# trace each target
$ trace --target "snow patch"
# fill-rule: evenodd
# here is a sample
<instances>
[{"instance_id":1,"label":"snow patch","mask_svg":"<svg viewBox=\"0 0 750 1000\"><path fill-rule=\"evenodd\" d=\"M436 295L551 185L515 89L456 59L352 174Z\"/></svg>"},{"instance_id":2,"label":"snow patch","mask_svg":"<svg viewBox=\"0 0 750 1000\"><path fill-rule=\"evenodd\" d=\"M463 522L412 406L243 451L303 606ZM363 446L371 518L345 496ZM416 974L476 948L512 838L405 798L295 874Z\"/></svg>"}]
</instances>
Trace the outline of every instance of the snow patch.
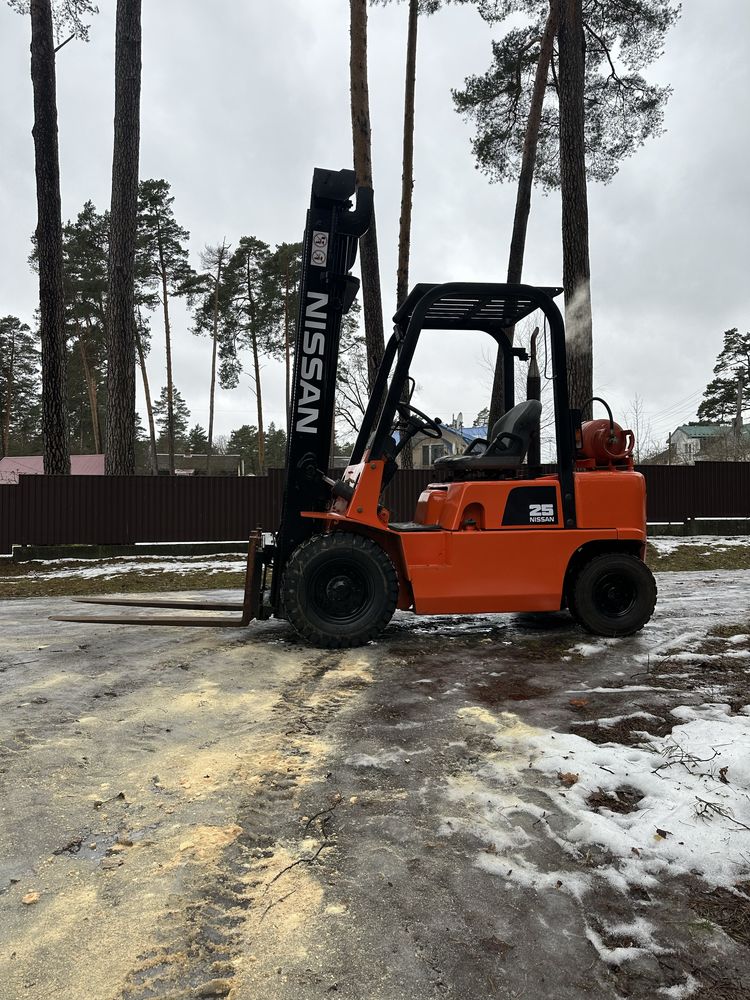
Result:
<instances>
[{"instance_id":1,"label":"snow patch","mask_svg":"<svg viewBox=\"0 0 750 1000\"><path fill-rule=\"evenodd\" d=\"M650 736L644 748L625 748L617 744L596 745L578 735L534 729L507 711L493 718L488 726L498 747L474 778L451 779L447 797L454 803L453 816L443 833L467 831L489 846L478 855L477 865L521 884L562 888L570 874L564 870L564 854L575 856L597 846L615 858L614 864L597 869L597 877L608 878L615 889L636 883L645 885L660 876L693 873L712 885L730 886L750 872L750 730L747 715L728 715L728 706L715 704L697 708L679 707L674 716L683 720L668 737ZM561 848L559 871L537 871L519 853L531 838L552 840ZM632 811L593 810L587 799L599 792L615 797L623 787L637 794ZM487 710L465 709L459 714L487 725ZM550 805L544 810L528 802L529 787L533 785L535 802L545 795ZM578 775L570 788L560 785L559 773ZM455 810L456 801L464 806L460 813Z\"/></svg>"},{"instance_id":2,"label":"snow patch","mask_svg":"<svg viewBox=\"0 0 750 1000\"><path fill-rule=\"evenodd\" d=\"M695 993L700 984L692 975L688 974L684 983L658 989L658 994L670 1000L683 1000Z\"/></svg>"}]
</instances>

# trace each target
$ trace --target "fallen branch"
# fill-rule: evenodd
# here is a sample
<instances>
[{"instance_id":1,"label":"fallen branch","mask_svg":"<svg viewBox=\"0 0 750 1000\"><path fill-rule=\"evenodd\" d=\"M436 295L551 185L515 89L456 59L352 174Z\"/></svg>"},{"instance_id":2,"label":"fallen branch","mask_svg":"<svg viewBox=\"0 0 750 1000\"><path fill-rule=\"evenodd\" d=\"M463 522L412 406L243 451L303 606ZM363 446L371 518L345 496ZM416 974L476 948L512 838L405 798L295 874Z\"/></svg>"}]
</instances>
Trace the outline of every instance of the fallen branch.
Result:
<instances>
[{"instance_id":1,"label":"fallen branch","mask_svg":"<svg viewBox=\"0 0 750 1000\"><path fill-rule=\"evenodd\" d=\"M324 848L335 846L335 842L324 841L312 856L305 858L301 858L287 866L277 873L270 881L266 890L284 874L293 868L301 864L312 864L318 857Z\"/></svg>"}]
</instances>

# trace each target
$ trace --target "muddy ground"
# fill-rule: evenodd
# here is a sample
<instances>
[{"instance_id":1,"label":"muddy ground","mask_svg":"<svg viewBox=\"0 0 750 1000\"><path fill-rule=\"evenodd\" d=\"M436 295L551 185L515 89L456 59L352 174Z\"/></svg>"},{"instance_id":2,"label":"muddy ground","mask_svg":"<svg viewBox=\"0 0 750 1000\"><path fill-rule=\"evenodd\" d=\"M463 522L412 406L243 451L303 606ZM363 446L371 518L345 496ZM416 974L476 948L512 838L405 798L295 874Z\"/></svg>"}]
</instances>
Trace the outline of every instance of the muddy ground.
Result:
<instances>
[{"instance_id":1,"label":"muddy ground","mask_svg":"<svg viewBox=\"0 0 750 1000\"><path fill-rule=\"evenodd\" d=\"M716 890L695 874L662 876L656 888L612 886L607 849L566 850L565 781L525 764L525 740L538 731L577 732L598 745L615 740L625 754L642 739L671 729L670 707L724 699L736 713L750 702L746 661L734 654L730 674L718 670L717 651L740 634L750 618L750 571L660 574L657 615L641 635L594 649L566 615L428 619L398 615L380 642L355 651L324 652L303 647L285 622L267 622L239 631L124 628L50 623L48 614L76 607L61 598L7 601L0 608L0 998L115 1000L166 998L414 1000L488 998L750 998L750 902L741 888L750 875L750 831L731 830L738 890ZM518 859L524 878L491 864L493 812L511 788L516 806L511 823L524 835ZM661 655L681 649L706 649L712 677ZM590 802L591 810L638 808L625 789ZM641 722L602 727L598 721L644 710L654 718Z\"/></svg>"}]
</instances>

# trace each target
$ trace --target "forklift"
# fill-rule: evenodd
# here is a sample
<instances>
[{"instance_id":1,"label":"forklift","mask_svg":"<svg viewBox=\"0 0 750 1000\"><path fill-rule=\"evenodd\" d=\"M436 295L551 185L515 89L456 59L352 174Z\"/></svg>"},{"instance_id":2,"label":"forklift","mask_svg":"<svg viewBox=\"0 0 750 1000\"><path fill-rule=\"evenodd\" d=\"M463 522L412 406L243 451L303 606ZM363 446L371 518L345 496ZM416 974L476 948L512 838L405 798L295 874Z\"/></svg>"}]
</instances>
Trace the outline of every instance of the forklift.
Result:
<instances>
[{"instance_id":1,"label":"forklift","mask_svg":"<svg viewBox=\"0 0 750 1000\"><path fill-rule=\"evenodd\" d=\"M609 418L582 422L581 411L569 407L564 322L555 301L562 288L471 282L415 285L398 311L347 468L335 481L328 475L342 319L355 300L360 281L351 274L360 237L369 228L373 205L372 189L355 186L355 172L315 169L305 231L286 456L287 475L277 533L252 532L242 603L135 601L91 597L83 602L196 611L242 612L237 616L60 618L56 620L189 626L244 627L257 618L285 618L306 642L325 649L358 646L380 637L396 609L426 615L568 611L590 633L611 637L632 635L648 622L656 603L656 582L645 563L646 537L645 481L633 466L634 435ZM421 492L412 521L393 521L382 494L399 470L398 457L418 433L439 440L443 426L410 402L410 366L421 335L431 330L484 331L496 341L504 356L505 413L484 438L473 440L463 453L443 455L433 463L438 480ZM511 343L506 331L539 310L549 334L556 456L552 470L539 464L538 445L541 402L531 398L514 405L514 363L529 356ZM532 445L536 460L525 461Z\"/></svg>"}]
</instances>

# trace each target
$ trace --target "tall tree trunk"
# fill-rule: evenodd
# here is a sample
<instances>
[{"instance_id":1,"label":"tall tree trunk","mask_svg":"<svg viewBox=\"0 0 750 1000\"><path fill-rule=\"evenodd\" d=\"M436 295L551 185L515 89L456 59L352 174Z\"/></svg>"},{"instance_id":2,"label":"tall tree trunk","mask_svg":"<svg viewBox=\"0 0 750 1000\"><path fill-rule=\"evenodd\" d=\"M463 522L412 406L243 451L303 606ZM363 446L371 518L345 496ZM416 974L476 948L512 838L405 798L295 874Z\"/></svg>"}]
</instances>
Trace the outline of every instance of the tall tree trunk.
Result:
<instances>
[{"instance_id":1,"label":"tall tree trunk","mask_svg":"<svg viewBox=\"0 0 750 1000\"><path fill-rule=\"evenodd\" d=\"M367 66L367 0L350 0L350 78L354 168L358 185L372 187L371 136ZM370 227L360 239L360 261L369 387L371 391L384 351L384 335L377 238L375 218L374 213Z\"/></svg>"},{"instance_id":2,"label":"tall tree trunk","mask_svg":"<svg viewBox=\"0 0 750 1000\"><path fill-rule=\"evenodd\" d=\"M141 0L118 0L116 13L115 102L110 231L110 247L107 319L108 367L107 434L105 469L106 475L133 475L135 470L135 418L134 269L137 217L141 68Z\"/></svg>"},{"instance_id":3,"label":"tall tree trunk","mask_svg":"<svg viewBox=\"0 0 750 1000\"><path fill-rule=\"evenodd\" d=\"M568 377L571 407L584 409L584 419L590 416L590 400L593 394L593 353L590 287L589 236L585 155L584 110L585 43L582 16L582 0L560 0L559 46L560 122L560 165L562 209L563 277L567 334Z\"/></svg>"},{"instance_id":4,"label":"tall tree trunk","mask_svg":"<svg viewBox=\"0 0 750 1000\"><path fill-rule=\"evenodd\" d=\"M745 374L743 369L740 369L737 376L736 407L735 414L732 422L734 441L734 461L741 461L743 451L742 442L743 416L744 388L744 382Z\"/></svg>"},{"instance_id":5,"label":"tall tree trunk","mask_svg":"<svg viewBox=\"0 0 750 1000\"><path fill-rule=\"evenodd\" d=\"M265 471L265 447L263 415L261 377L260 370L258 345L256 329L256 312L250 273L249 258L246 258L246 277L248 300L250 311L250 325L257 408L258 424L258 474L263 475Z\"/></svg>"},{"instance_id":6,"label":"tall tree trunk","mask_svg":"<svg viewBox=\"0 0 750 1000\"><path fill-rule=\"evenodd\" d=\"M69 430L66 397L66 370L62 232L57 121L55 64L52 17L50 0L31 0L30 9L31 31L31 72L34 100L34 122L33 131L38 212L37 237L40 304L40 332L42 359L42 425L44 474L70 474Z\"/></svg>"},{"instance_id":7,"label":"tall tree trunk","mask_svg":"<svg viewBox=\"0 0 750 1000\"><path fill-rule=\"evenodd\" d=\"M9 443L10 421L13 401L14 389L15 345L15 334L11 328L11 342L9 355L5 358L7 377L3 397L2 432L2 453L0 457L6 457L9 453Z\"/></svg>"},{"instance_id":8,"label":"tall tree trunk","mask_svg":"<svg viewBox=\"0 0 750 1000\"><path fill-rule=\"evenodd\" d=\"M259 467L258 471L259 475L263 475L265 471L265 447L261 383L259 357L256 333L254 323L253 323L251 335L257 407L258 423L258 463Z\"/></svg>"},{"instance_id":9,"label":"tall tree trunk","mask_svg":"<svg viewBox=\"0 0 750 1000\"><path fill-rule=\"evenodd\" d=\"M98 414L98 402L95 382L89 362L81 330L78 327L78 343L86 386L89 399L94 450L95 454L101 454L101 441Z\"/></svg>"},{"instance_id":10,"label":"tall tree trunk","mask_svg":"<svg viewBox=\"0 0 750 1000\"><path fill-rule=\"evenodd\" d=\"M173 391L171 336L168 302L168 293L166 267L164 257L160 223L157 215L157 234L161 281L162 285L162 296L165 332L167 379L167 431L168 441L169 471L171 475L175 475L175 445Z\"/></svg>"},{"instance_id":11,"label":"tall tree trunk","mask_svg":"<svg viewBox=\"0 0 750 1000\"><path fill-rule=\"evenodd\" d=\"M289 263L287 259L285 269L284 321L285 364L285 394L287 422L288 425L290 414L290 379L291 369L289 329L290 325L289 304Z\"/></svg>"},{"instance_id":12,"label":"tall tree trunk","mask_svg":"<svg viewBox=\"0 0 750 1000\"><path fill-rule=\"evenodd\" d=\"M408 294L413 185L414 184L413 169L415 95L419 0L409 0L405 85L403 135L401 209L399 233L396 300L399 308Z\"/></svg>"},{"instance_id":13,"label":"tall tree trunk","mask_svg":"<svg viewBox=\"0 0 750 1000\"><path fill-rule=\"evenodd\" d=\"M156 436L153 410L145 359L140 331L137 322L134 331L136 345L142 377L149 429L152 474L158 477L158 462Z\"/></svg>"},{"instance_id":14,"label":"tall tree trunk","mask_svg":"<svg viewBox=\"0 0 750 1000\"><path fill-rule=\"evenodd\" d=\"M215 400L216 368L218 332L219 297L224 247L223 243L222 248L222 255L218 260L214 294L212 337L212 358L210 390L208 434L207 439L206 476L210 475L210 468L212 453Z\"/></svg>"},{"instance_id":15,"label":"tall tree trunk","mask_svg":"<svg viewBox=\"0 0 750 1000\"><path fill-rule=\"evenodd\" d=\"M409 266L413 189L414 183L413 168L416 67L419 9L419 0L409 0L405 81L403 134L401 210L399 232L396 300L399 308L408 294L409 276ZM401 468L413 469L413 456L412 445L409 441L401 453ZM408 385L405 385L402 400L408 403Z\"/></svg>"},{"instance_id":16,"label":"tall tree trunk","mask_svg":"<svg viewBox=\"0 0 750 1000\"><path fill-rule=\"evenodd\" d=\"M540 125L558 21L556 0L552 0L541 42L524 139L507 273L507 283L512 284L520 283L522 278L525 249ZM505 411L504 384L504 356L502 350L498 348L488 420L488 431ZM509 338L513 342L515 327L506 331Z\"/></svg>"}]
</instances>

